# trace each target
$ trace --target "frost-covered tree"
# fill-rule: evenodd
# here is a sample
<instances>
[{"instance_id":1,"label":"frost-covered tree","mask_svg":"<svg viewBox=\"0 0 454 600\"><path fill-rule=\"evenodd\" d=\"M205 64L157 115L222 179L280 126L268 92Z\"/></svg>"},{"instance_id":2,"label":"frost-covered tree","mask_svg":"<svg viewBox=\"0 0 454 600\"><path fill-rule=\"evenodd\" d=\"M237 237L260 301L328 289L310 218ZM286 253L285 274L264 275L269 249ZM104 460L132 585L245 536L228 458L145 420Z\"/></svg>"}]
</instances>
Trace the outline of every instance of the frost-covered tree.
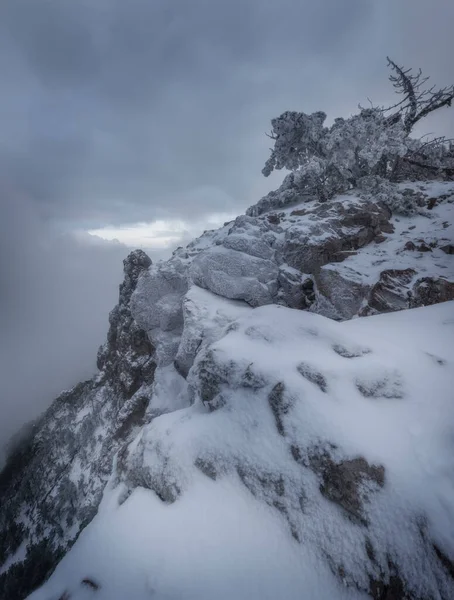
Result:
<instances>
[{"instance_id":1,"label":"frost-covered tree","mask_svg":"<svg viewBox=\"0 0 454 600\"><path fill-rule=\"evenodd\" d=\"M444 171L448 176L454 172L453 149L443 137L424 142L411 138L410 134L415 124L435 110L450 105L454 97L454 86L439 89L425 87L428 78L422 76L421 70L415 74L388 59L391 70L390 80L396 90L402 97L398 103L388 108L378 107L360 108L360 112L346 119L338 117L330 128L325 126L326 114L320 111L310 114L288 111L272 121L272 130L269 136L274 142L274 146L262 172L267 177L273 170L286 169L294 173L291 179L286 178L282 191L289 198L297 191L299 197L304 194L324 200L358 185L361 179L373 176L391 180L396 179L406 163L423 170Z\"/></svg>"},{"instance_id":2,"label":"frost-covered tree","mask_svg":"<svg viewBox=\"0 0 454 600\"><path fill-rule=\"evenodd\" d=\"M404 125L402 118L389 118L378 108L361 109L360 113L347 119L337 118L331 128L323 127L326 115L320 112L307 115L303 113L287 112L272 121L272 138L276 143L262 172L266 177L275 169L285 168L295 172L295 183L301 191L315 196L324 201L334 195L357 185L358 179L371 174L386 175L398 157L403 157L408 150Z\"/></svg>"}]
</instances>

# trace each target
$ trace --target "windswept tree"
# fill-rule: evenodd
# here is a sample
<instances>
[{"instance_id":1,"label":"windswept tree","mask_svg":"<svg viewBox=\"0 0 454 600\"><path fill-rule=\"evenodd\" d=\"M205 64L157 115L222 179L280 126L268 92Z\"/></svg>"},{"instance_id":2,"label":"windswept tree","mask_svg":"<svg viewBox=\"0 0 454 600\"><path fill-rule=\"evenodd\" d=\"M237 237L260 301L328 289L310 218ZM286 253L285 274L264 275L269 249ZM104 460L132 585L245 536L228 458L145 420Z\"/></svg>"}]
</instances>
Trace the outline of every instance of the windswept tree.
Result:
<instances>
[{"instance_id":1,"label":"windswept tree","mask_svg":"<svg viewBox=\"0 0 454 600\"><path fill-rule=\"evenodd\" d=\"M365 178L372 176L386 180L395 180L406 163L427 171L444 172L448 175L454 175L454 149L450 141L442 137L424 141L412 138L410 134L417 123L436 110L450 106L454 97L454 86L439 88L427 86L428 77L424 77L420 70L415 73L398 65L388 57L388 64L391 69L390 81L401 98L395 105L386 108L382 107L360 108L360 112L347 119L337 118L331 127L325 127L326 114L320 111L310 114L288 111L272 121L272 130L269 136L274 142L274 146L262 172L266 177L275 169L286 169L292 171L292 177L286 181L286 189L297 189L299 197L304 194L324 200L358 185Z\"/></svg>"},{"instance_id":2,"label":"windswept tree","mask_svg":"<svg viewBox=\"0 0 454 600\"><path fill-rule=\"evenodd\" d=\"M398 103L387 109L387 111L398 109L397 113L403 120L405 130L409 135L416 123L433 112L443 107L450 107L454 98L454 85L444 87L436 90L436 86L426 87L430 77L424 75L420 69L414 74L411 68L407 69L398 65L387 56L388 66L393 70L389 78L396 91L402 98Z\"/></svg>"}]
</instances>

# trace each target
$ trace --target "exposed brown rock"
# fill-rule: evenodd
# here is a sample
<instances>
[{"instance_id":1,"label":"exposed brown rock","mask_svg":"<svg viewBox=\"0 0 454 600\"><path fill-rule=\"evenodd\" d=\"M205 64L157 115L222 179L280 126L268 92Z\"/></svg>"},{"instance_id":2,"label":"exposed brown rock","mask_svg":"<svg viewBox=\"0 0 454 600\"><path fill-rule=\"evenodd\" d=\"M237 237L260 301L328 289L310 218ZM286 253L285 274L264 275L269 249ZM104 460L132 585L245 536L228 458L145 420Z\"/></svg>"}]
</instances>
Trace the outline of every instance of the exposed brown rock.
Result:
<instances>
[{"instance_id":1,"label":"exposed brown rock","mask_svg":"<svg viewBox=\"0 0 454 600\"><path fill-rule=\"evenodd\" d=\"M278 225L280 222L280 218L278 214L274 213L267 215L267 219L269 223L276 225Z\"/></svg>"},{"instance_id":2,"label":"exposed brown rock","mask_svg":"<svg viewBox=\"0 0 454 600\"><path fill-rule=\"evenodd\" d=\"M393 232L393 227L389 220L391 216L391 212L385 204L366 201L360 204L346 204L341 202L321 203L310 211L310 218L314 225L310 234L298 229L287 231L283 255L284 260L288 265L306 273L316 274L323 265L332 262L341 262L353 251L366 245L382 234ZM320 236L317 222L324 222L324 231L330 230L330 237Z\"/></svg>"},{"instance_id":3,"label":"exposed brown rock","mask_svg":"<svg viewBox=\"0 0 454 600\"><path fill-rule=\"evenodd\" d=\"M410 240L405 244L404 249L408 251L414 251L416 250L416 246L413 241Z\"/></svg>"},{"instance_id":4,"label":"exposed brown rock","mask_svg":"<svg viewBox=\"0 0 454 600\"><path fill-rule=\"evenodd\" d=\"M454 300L454 282L441 278L425 277L418 280L413 287L410 300L410 306L411 308L423 306L427 306L447 301Z\"/></svg>"},{"instance_id":5,"label":"exposed brown rock","mask_svg":"<svg viewBox=\"0 0 454 600\"><path fill-rule=\"evenodd\" d=\"M322 482L320 486L320 490L323 496L341 507L349 518L355 522L367 525L367 519L364 513L364 503L370 490L365 491L363 484L371 484L383 488L385 481L385 468L381 465L371 465L362 457L336 463L327 451L320 453L315 453L309 457L309 462L312 469L322 477Z\"/></svg>"},{"instance_id":6,"label":"exposed brown rock","mask_svg":"<svg viewBox=\"0 0 454 600\"><path fill-rule=\"evenodd\" d=\"M376 312L390 312L407 308L409 304L409 295L411 288L411 284L417 272L412 269L396 270L398 269L389 269L381 272L379 280L372 288L369 294L368 301L368 306L360 313L364 315Z\"/></svg>"}]
</instances>

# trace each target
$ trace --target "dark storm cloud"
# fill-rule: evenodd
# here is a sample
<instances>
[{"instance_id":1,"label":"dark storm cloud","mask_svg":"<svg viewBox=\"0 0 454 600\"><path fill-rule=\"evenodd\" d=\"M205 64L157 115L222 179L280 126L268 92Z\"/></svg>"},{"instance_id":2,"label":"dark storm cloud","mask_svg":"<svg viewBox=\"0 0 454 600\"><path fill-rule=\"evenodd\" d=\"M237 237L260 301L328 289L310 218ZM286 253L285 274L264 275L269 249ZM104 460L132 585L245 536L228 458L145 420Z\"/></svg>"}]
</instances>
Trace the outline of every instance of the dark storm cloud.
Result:
<instances>
[{"instance_id":1,"label":"dark storm cloud","mask_svg":"<svg viewBox=\"0 0 454 600\"><path fill-rule=\"evenodd\" d=\"M256 156L268 146L263 134L275 112L286 108L285 93L296 100L295 90L309 98L316 95L317 67L329 58L330 67L340 66L353 45L351 41L371 16L372 5L360 0L313 2L238 0L232 2L194 1L107 1L88 2L5 0L2 4L3 53L11 58L4 66L11 83L0 101L4 113L11 113L2 136L0 160L6 178L33 200L39 201L49 216L92 219L95 225L163 216L202 213L213 208L213 199L186 206L188 193L202 186L214 186L230 197L233 208L244 205L252 181L258 178L263 156ZM302 93L308 68L312 74L311 89Z\"/></svg>"},{"instance_id":2,"label":"dark storm cloud","mask_svg":"<svg viewBox=\"0 0 454 600\"><path fill-rule=\"evenodd\" d=\"M271 118L286 109L325 110L334 114L351 112L368 94L381 96L386 82L385 56L388 52L409 63L426 66L443 83L451 74L452 41L447 23L454 10L441 0L435 2L351 0L298 1L234 0L227 2L208 0L96 0L2 0L1 14L3 69L6 75L0 106L6 118L0 146L1 175L39 204L48 216L82 220L95 226L169 216L180 217L216 210L238 210L255 200L254 193L268 189L259 179L268 144L264 134ZM187 194L205 186L216 187L227 200L218 206L216 197L189 203Z\"/></svg>"}]
</instances>

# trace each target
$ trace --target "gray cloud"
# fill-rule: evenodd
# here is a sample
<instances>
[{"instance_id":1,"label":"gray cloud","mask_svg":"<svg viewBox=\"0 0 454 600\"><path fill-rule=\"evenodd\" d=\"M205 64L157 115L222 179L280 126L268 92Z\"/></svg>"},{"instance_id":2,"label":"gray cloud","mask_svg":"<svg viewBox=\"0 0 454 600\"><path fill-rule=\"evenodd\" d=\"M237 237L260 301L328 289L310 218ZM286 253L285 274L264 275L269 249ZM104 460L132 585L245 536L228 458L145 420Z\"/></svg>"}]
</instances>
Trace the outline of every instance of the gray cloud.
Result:
<instances>
[{"instance_id":1,"label":"gray cloud","mask_svg":"<svg viewBox=\"0 0 454 600\"><path fill-rule=\"evenodd\" d=\"M1 113L13 116L6 120L0 147L2 176L38 204L47 217L87 222L92 226L166 217L199 216L212 208L207 199L193 200L200 188L215 188L230 201L219 210L240 210L255 200L254 193L268 188L258 181L269 143L263 133L269 126L269 119L286 109L323 109L333 116L354 111L358 102L369 96L380 101L391 97L386 79L385 54L390 53L398 60L425 67L442 84L454 77L451 61L453 46L448 25L454 9L441 0L430 3L414 1L326 0L321 2L234 0L228 2L168 0L130 0L69 1L3 0L1 13L3 67L9 75L0 100ZM445 114L436 126L453 126Z\"/></svg>"}]
</instances>

